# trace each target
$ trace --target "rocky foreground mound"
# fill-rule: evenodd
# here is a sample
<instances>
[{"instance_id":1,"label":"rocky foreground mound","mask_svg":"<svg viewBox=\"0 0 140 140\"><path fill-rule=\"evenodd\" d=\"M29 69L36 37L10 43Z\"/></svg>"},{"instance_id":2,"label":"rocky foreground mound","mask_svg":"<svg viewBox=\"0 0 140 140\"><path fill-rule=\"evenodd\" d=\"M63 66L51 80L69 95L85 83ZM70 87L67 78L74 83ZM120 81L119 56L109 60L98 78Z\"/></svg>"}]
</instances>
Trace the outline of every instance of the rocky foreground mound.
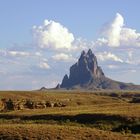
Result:
<instances>
[{"instance_id":1,"label":"rocky foreground mound","mask_svg":"<svg viewBox=\"0 0 140 140\"><path fill-rule=\"evenodd\" d=\"M31 109L44 109L48 107L65 107L66 105L66 104L62 102L58 102L44 101L46 100L42 101L35 101L28 99L20 99L22 100L17 99L19 100L7 99L4 98L0 100L0 111L9 111L16 110Z\"/></svg>"},{"instance_id":2,"label":"rocky foreground mound","mask_svg":"<svg viewBox=\"0 0 140 140\"><path fill-rule=\"evenodd\" d=\"M76 63L70 67L70 72L69 76L66 74L63 79L61 84L57 86L57 90L58 88L63 89L78 89L95 90L103 89L124 90L140 90L140 86L129 83L126 83L115 81L105 76L105 75L101 67L98 66L97 58L96 57L93 53L91 49L89 49L87 53L84 51L82 51L80 58L79 58L77 63Z\"/></svg>"}]
</instances>

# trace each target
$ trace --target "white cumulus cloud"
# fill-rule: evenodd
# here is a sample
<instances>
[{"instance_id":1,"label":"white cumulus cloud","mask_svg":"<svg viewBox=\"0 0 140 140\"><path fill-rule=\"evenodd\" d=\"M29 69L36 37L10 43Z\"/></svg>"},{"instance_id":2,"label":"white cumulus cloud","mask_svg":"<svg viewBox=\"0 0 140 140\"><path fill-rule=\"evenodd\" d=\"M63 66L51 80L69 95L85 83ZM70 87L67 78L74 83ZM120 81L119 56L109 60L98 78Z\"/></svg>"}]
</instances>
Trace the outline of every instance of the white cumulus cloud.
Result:
<instances>
[{"instance_id":1,"label":"white cumulus cloud","mask_svg":"<svg viewBox=\"0 0 140 140\"><path fill-rule=\"evenodd\" d=\"M104 35L106 36L108 40L108 44L109 46L113 46L116 47L120 45L120 38L121 30L124 24L124 20L122 16L118 13L117 12L116 17L109 26L109 28L104 31Z\"/></svg>"},{"instance_id":2,"label":"white cumulus cloud","mask_svg":"<svg viewBox=\"0 0 140 140\"><path fill-rule=\"evenodd\" d=\"M39 47L44 48L48 48L54 50L65 49L70 50L72 48L72 44L74 40L74 37L72 33L70 33L68 29L59 23L51 20L50 21L46 20L45 20L43 25L39 26L33 26L33 36L35 41L38 45Z\"/></svg>"},{"instance_id":3,"label":"white cumulus cloud","mask_svg":"<svg viewBox=\"0 0 140 140\"><path fill-rule=\"evenodd\" d=\"M127 28L122 28L121 33L120 37L121 36L120 40L121 46L133 46L140 47L140 33L137 33L135 29Z\"/></svg>"},{"instance_id":4,"label":"white cumulus cloud","mask_svg":"<svg viewBox=\"0 0 140 140\"><path fill-rule=\"evenodd\" d=\"M59 53L61 54L57 54L51 57L53 58L53 59L57 61L74 61L75 59L71 56L73 55L69 55L64 53Z\"/></svg>"},{"instance_id":5,"label":"white cumulus cloud","mask_svg":"<svg viewBox=\"0 0 140 140\"><path fill-rule=\"evenodd\" d=\"M110 47L120 47L129 46L140 47L140 33L136 33L138 32L134 29L130 29L132 28L125 27L124 21L124 17L121 14L117 13L115 19L107 25L104 26L101 35L102 33L103 38L101 38L97 39L96 44L96 45L103 46L101 45L106 45Z\"/></svg>"},{"instance_id":6,"label":"white cumulus cloud","mask_svg":"<svg viewBox=\"0 0 140 140\"><path fill-rule=\"evenodd\" d=\"M97 54L97 58L102 61L106 61L109 60L123 63L123 60L114 54L113 54L110 52L102 52L104 53L99 53Z\"/></svg>"}]
</instances>

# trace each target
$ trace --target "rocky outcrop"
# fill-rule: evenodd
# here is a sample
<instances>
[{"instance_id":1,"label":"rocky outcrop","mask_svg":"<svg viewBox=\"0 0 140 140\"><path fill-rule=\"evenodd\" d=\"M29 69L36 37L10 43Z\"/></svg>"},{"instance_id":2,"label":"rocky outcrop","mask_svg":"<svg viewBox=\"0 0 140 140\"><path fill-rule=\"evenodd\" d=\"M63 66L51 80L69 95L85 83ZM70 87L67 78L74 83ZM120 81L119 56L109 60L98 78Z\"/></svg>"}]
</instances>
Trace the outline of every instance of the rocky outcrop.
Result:
<instances>
[{"instance_id":1,"label":"rocky outcrop","mask_svg":"<svg viewBox=\"0 0 140 140\"><path fill-rule=\"evenodd\" d=\"M0 100L0 102L1 106L0 104L0 110L6 110L4 111L9 110L21 110L25 108L24 106L26 102L27 101L21 100L17 100L15 101L11 99L4 99L6 98Z\"/></svg>"},{"instance_id":2,"label":"rocky outcrop","mask_svg":"<svg viewBox=\"0 0 140 140\"><path fill-rule=\"evenodd\" d=\"M56 102L52 101L53 102L49 101L34 101L29 99L23 100L24 99L19 100L7 99L1 99L0 102L0 111L12 111L16 110L31 109L44 109L50 107L65 107L66 105L66 103L58 101L57 102L55 101Z\"/></svg>"},{"instance_id":3,"label":"rocky outcrop","mask_svg":"<svg viewBox=\"0 0 140 140\"><path fill-rule=\"evenodd\" d=\"M124 83L112 80L107 77L106 77L101 68L101 67L98 66L98 64L96 56L93 54L91 49L89 49L87 53L84 51L82 51L80 58L79 58L77 63L76 63L70 67L70 72L69 76L67 75L65 75L59 88L72 89L89 89L87 90L95 89L93 90L102 89L118 89L116 90L124 89L131 90L140 89L140 86L137 86L132 84Z\"/></svg>"},{"instance_id":4,"label":"rocky outcrop","mask_svg":"<svg viewBox=\"0 0 140 140\"><path fill-rule=\"evenodd\" d=\"M70 67L70 74L69 78L68 75L65 75L62 81L62 84L59 86L62 88L67 88L77 85L83 85L90 82L91 80L97 78L104 77L104 74L102 70L98 65L96 56L93 54L91 50L90 49L87 53L84 51L82 52L80 57L77 63L76 63Z\"/></svg>"}]
</instances>

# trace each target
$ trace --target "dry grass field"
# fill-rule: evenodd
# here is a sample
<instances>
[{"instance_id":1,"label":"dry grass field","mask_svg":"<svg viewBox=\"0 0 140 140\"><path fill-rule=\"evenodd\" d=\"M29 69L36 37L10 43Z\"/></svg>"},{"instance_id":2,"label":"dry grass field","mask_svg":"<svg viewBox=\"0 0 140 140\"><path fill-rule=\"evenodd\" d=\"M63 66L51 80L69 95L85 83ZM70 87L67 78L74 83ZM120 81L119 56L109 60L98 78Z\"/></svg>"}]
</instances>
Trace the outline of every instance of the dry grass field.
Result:
<instances>
[{"instance_id":1,"label":"dry grass field","mask_svg":"<svg viewBox=\"0 0 140 140\"><path fill-rule=\"evenodd\" d=\"M59 106L47 107L40 109L28 109L28 108L16 110L1 110L0 115L0 140L28 140L32 139L39 140L86 140L126 140L124 139L133 140L140 140L140 104L139 100L140 96L140 92L138 91L103 91L94 92L74 91L53 91L50 90L46 91L0 91L0 99L9 99L17 103L20 100L30 100L36 102L41 102L62 103L66 106Z\"/></svg>"}]
</instances>

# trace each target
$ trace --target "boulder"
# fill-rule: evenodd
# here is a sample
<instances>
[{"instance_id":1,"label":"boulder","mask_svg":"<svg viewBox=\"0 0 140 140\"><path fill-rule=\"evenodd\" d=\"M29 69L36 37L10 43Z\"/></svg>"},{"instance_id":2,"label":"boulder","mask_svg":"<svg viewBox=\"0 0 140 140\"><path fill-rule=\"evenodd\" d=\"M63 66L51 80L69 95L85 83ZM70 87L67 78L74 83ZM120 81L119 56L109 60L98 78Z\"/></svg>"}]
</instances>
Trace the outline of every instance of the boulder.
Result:
<instances>
[{"instance_id":1,"label":"boulder","mask_svg":"<svg viewBox=\"0 0 140 140\"><path fill-rule=\"evenodd\" d=\"M39 101L41 102L35 102L35 109L42 109L46 108L46 103L42 101L43 102Z\"/></svg>"},{"instance_id":2,"label":"boulder","mask_svg":"<svg viewBox=\"0 0 140 140\"><path fill-rule=\"evenodd\" d=\"M55 102L54 105L54 107L65 107L67 105L61 102Z\"/></svg>"},{"instance_id":3,"label":"boulder","mask_svg":"<svg viewBox=\"0 0 140 140\"><path fill-rule=\"evenodd\" d=\"M54 103L50 102L51 101L46 101L46 107L54 107Z\"/></svg>"},{"instance_id":4,"label":"boulder","mask_svg":"<svg viewBox=\"0 0 140 140\"><path fill-rule=\"evenodd\" d=\"M34 109L35 107L35 102L30 100L26 100L25 107L26 108L30 109Z\"/></svg>"}]
</instances>

